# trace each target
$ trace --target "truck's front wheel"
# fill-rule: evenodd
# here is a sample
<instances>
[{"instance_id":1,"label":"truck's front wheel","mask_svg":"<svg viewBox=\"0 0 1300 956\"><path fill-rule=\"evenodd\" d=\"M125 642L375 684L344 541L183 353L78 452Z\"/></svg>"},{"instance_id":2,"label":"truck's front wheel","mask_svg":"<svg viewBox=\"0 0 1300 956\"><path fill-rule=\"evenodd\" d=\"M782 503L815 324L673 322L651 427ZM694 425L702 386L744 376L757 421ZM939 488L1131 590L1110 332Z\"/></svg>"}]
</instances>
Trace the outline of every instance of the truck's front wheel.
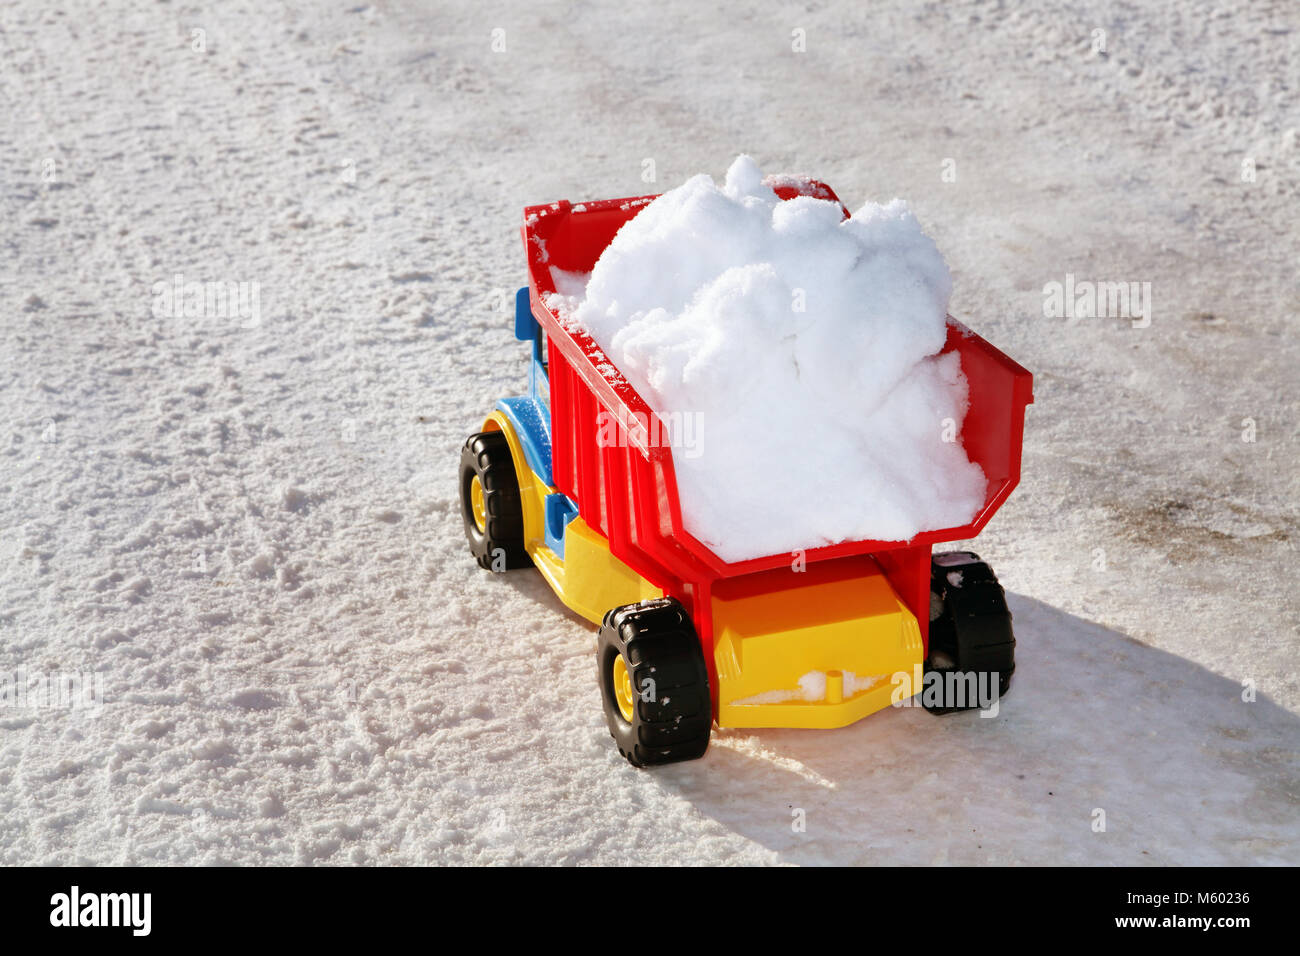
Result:
<instances>
[{"instance_id":1,"label":"truck's front wheel","mask_svg":"<svg viewBox=\"0 0 1300 956\"><path fill-rule=\"evenodd\" d=\"M698 636L684 607L671 597L618 607L606 614L597 639L598 678L607 726L622 755L636 767L656 765L701 758L707 749L712 725L712 709L707 670Z\"/></svg>"},{"instance_id":2,"label":"truck's front wheel","mask_svg":"<svg viewBox=\"0 0 1300 956\"><path fill-rule=\"evenodd\" d=\"M460 466L459 485L463 523L471 551L481 567L495 572L529 566L531 562L524 547L523 518L519 488L507 439L500 431L472 434L463 446Z\"/></svg>"}]
</instances>

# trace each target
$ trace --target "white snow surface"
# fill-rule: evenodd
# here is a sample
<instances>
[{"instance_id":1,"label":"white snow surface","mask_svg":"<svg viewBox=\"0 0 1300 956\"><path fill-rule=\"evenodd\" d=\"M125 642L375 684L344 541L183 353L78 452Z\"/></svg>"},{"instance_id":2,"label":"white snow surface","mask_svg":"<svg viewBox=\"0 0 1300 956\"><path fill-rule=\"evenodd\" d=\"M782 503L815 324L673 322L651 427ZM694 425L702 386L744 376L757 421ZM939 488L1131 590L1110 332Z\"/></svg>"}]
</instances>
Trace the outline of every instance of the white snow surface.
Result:
<instances>
[{"instance_id":1,"label":"white snow surface","mask_svg":"<svg viewBox=\"0 0 1300 956\"><path fill-rule=\"evenodd\" d=\"M985 501L986 479L957 441L945 441L945 425L956 435L966 412L967 386L957 354L935 357L945 341L951 278L942 256L904 202L867 203L846 220L839 203L801 196L782 203L750 156L735 159L721 187L704 173L661 195L622 228L595 264L581 301L571 305L563 289L551 299L587 330L650 406L676 427L672 450L685 526L719 556L731 562L853 540L908 540L918 532L966 524Z\"/></svg>"},{"instance_id":2,"label":"white snow surface","mask_svg":"<svg viewBox=\"0 0 1300 956\"><path fill-rule=\"evenodd\" d=\"M0 710L0 864L845 863L1297 864L1300 860L1300 607L1294 582L1300 489L1295 197L1300 176L1295 114L1300 13L1283 0L1117 6L1106 0L798 5L739 16L690 1L583 7L572 17L538 3L82 4L73 12L33 0L12 0L1 11L0 256L0 673L89 675L99 708L5 704ZM567 612L535 572L482 573L466 553L454 486L460 446L500 397L525 389L527 353L511 334L510 304L526 273L517 227L525 205L656 192L743 151L856 199L905 196L953 271L952 313L1036 373L1021 485L971 547L992 563L1008 590L1018 640L1016 681L993 719L890 709L839 731L719 731L702 761L637 773L616 754L600 716L591 627ZM1044 286L1069 274L1092 281L1151 281L1153 321L1043 316ZM260 320L155 316L153 287L180 274L186 282L259 282Z\"/></svg>"}]
</instances>

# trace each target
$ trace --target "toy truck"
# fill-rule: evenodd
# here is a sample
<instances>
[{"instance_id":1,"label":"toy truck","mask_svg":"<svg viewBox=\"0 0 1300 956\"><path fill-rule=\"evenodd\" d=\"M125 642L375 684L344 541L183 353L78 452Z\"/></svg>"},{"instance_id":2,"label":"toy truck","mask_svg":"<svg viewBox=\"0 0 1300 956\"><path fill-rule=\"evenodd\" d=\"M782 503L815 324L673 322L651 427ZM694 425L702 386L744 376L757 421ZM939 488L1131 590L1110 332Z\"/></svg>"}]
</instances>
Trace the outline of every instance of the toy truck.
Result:
<instances>
[{"instance_id":1,"label":"toy truck","mask_svg":"<svg viewBox=\"0 0 1300 956\"><path fill-rule=\"evenodd\" d=\"M1033 399L1030 373L950 316L944 352L957 351L969 385L969 406L960 437L969 458L981 466L988 480L985 502L969 525L918 534L909 541L856 541L731 563L723 561L683 526L671 447L651 439L656 416L587 333L566 323L545 303L559 274L589 272L616 232L655 196L576 204L565 201L525 208L522 232L528 263L528 284L515 297L514 335L531 349L528 394L502 399L462 450L459 480L462 514L471 552L483 568L500 571L534 566L568 608L597 625L597 677L607 726L622 755L637 767L699 758L706 752L713 726L744 728L839 728L931 686L922 706L939 713L976 706L968 679L984 674L1005 694L1014 670L1014 638L1003 590L987 565L971 552L932 553L933 544L975 537L1018 483L1025 408ZM822 182L784 177L772 183L782 201L801 194L840 202Z\"/></svg>"}]
</instances>

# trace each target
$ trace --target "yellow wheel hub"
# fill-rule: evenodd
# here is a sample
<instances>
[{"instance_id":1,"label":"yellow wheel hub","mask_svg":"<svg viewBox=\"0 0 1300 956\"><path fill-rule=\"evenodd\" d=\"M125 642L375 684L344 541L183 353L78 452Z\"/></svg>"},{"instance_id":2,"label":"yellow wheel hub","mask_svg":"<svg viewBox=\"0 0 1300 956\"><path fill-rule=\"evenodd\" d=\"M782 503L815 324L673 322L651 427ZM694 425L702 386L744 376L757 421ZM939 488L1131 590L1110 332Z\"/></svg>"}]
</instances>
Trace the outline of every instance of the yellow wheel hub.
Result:
<instances>
[{"instance_id":1,"label":"yellow wheel hub","mask_svg":"<svg viewBox=\"0 0 1300 956\"><path fill-rule=\"evenodd\" d=\"M486 533L486 515L483 486L480 477L476 475L472 478L471 491L471 502L475 523L480 533Z\"/></svg>"},{"instance_id":2,"label":"yellow wheel hub","mask_svg":"<svg viewBox=\"0 0 1300 956\"><path fill-rule=\"evenodd\" d=\"M634 714L634 695L630 675L623 657L619 655L615 659L613 667L613 682L616 700L620 712L623 718L630 723Z\"/></svg>"}]
</instances>

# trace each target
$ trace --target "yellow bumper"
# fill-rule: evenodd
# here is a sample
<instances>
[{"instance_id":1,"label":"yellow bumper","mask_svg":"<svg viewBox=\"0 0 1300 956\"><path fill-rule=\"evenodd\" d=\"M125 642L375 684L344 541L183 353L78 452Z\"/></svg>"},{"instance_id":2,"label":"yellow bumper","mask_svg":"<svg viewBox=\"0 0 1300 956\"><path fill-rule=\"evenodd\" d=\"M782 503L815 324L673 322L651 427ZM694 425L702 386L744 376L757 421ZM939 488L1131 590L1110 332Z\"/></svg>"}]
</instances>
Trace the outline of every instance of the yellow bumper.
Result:
<instances>
[{"instance_id":1,"label":"yellow bumper","mask_svg":"<svg viewBox=\"0 0 1300 956\"><path fill-rule=\"evenodd\" d=\"M923 660L923 647L918 624L873 559L863 556L816 563L802 571L780 570L717 582L713 596L714 653L719 686L719 725L725 727L834 728L844 726L889 705L895 689L894 675L903 671L910 676Z\"/></svg>"}]
</instances>

